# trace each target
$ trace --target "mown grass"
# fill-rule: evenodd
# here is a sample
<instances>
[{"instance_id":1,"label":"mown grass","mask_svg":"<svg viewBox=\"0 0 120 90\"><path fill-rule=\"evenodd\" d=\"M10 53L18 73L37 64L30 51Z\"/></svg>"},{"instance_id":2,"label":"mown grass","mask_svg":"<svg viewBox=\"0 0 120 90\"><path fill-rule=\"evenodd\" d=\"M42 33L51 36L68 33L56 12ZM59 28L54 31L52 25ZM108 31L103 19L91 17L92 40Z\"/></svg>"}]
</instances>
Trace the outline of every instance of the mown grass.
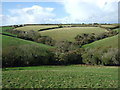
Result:
<instances>
[{"instance_id":1,"label":"mown grass","mask_svg":"<svg viewBox=\"0 0 120 90\"><path fill-rule=\"evenodd\" d=\"M49 36L53 38L54 40L61 41L63 40L74 41L75 36L79 35L77 34L87 33L91 33L100 34L108 31L105 30L107 29L103 29L98 27L71 27L69 28L61 28L52 30L40 31L41 35L44 36Z\"/></svg>"},{"instance_id":2,"label":"mown grass","mask_svg":"<svg viewBox=\"0 0 120 90\"><path fill-rule=\"evenodd\" d=\"M27 26L15 28L18 30L27 31L31 30L38 31L38 30L47 28L58 27L57 25L40 25L36 26Z\"/></svg>"},{"instance_id":3,"label":"mown grass","mask_svg":"<svg viewBox=\"0 0 120 90\"><path fill-rule=\"evenodd\" d=\"M118 67L113 67L95 66L87 66L74 65L70 66L47 66L29 67L24 67L10 68L4 69L2 73L3 77L2 78L2 82L3 88L118 88Z\"/></svg>"},{"instance_id":4,"label":"mown grass","mask_svg":"<svg viewBox=\"0 0 120 90\"><path fill-rule=\"evenodd\" d=\"M83 48L108 48L109 47L114 48L118 48L118 35L116 35L111 37L110 37L100 40L94 42L83 46Z\"/></svg>"}]
</instances>

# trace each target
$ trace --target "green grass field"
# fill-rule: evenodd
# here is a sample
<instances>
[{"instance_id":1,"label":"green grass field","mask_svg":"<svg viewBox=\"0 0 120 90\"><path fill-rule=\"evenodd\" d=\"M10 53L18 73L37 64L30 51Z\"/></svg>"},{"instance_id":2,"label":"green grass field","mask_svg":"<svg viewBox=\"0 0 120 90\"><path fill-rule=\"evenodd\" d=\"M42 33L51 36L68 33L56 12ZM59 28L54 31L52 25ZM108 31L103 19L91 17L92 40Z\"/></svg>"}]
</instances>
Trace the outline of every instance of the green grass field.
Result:
<instances>
[{"instance_id":1,"label":"green grass field","mask_svg":"<svg viewBox=\"0 0 120 90\"><path fill-rule=\"evenodd\" d=\"M2 35L2 43L3 47L1 48L4 48L14 46L27 45L33 45L31 44L41 47L41 49L45 49L44 48L48 49L49 48L53 48L51 46L45 45L43 44L30 41L21 39L8 36ZM0 36L1 36L1 35L0 34Z\"/></svg>"},{"instance_id":2,"label":"green grass field","mask_svg":"<svg viewBox=\"0 0 120 90\"><path fill-rule=\"evenodd\" d=\"M106 47L118 48L118 35L110 37L100 40L94 42L83 46L85 48L108 48Z\"/></svg>"},{"instance_id":3,"label":"green grass field","mask_svg":"<svg viewBox=\"0 0 120 90\"><path fill-rule=\"evenodd\" d=\"M9 68L3 69L2 76L3 74L2 81L3 88L118 88L118 67L114 67L94 66L85 66L77 65L73 65L71 66L47 66L29 67L23 67Z\"/></svg>"},{"instance_id":4,"label":"green grass field","mask_svg":"<svg viewBox=\"0 0 120 90\"><path fill-rule=\"evenodd\" d=\"M27 26L15 28L15 29L19 30L26 31L32 30L37 31L41 29L50 28L55 27L59 27L56 25L39 25L37 26Z\"/></svg>"},{"instance_id":5,"label":"green grass field","mask_svg":"<svg viewBox=\"0 0 120 90\"><path fill-rule=\"evenodd\" d=\"M8 26L4 27L0 27L0 30L5 30L10 29L14 29L14 27L11 27Z\"/></svg>"},{"instance_id":6,"label":"green grass field","mask_svg":"<svg viewBox=\"0 0 120 90\"><path fill-rule=\"evenodd\" d=\"M79 35L77 34L88 33L93 33L98 34L102 33L107 32L106 29L104 29L97 27L72 27L70 28L61 28L52 30L40 31L41 35L44 36L49 36L53 38L55 40L62 41L63 40L74 41L75 36Z\"/></svg>"}]
</instances>

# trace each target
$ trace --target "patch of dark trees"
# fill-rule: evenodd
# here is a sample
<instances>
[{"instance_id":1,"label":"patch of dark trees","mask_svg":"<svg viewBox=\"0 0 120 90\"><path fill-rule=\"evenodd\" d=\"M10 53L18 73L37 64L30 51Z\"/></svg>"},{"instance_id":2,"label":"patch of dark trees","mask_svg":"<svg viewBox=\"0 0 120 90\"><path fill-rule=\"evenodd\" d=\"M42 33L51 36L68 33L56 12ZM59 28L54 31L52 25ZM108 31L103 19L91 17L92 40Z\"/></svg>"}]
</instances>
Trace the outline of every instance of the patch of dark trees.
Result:
<instances>
[{"instance_id":1,"label":"patch of dark trees","mask_svg":"<svg viewBox=\"0 0 120 90\"><path fill-rule=\"evenodd\" d=\"M119 56L120 56L119 53L118 49L112 48L113 47L108 47L104 49L102 48L89 49L79 48L86 44L105 38L113 36L118 34L117 32L111 31L104 33L103 33L99 35L95 35L94 33L90 34L85 34L77 35L74 42L66 41L56 41L51 38L52 37L45 36L41 36L38 32L34 31L24 32L26 31L10 30L5 30L13 34L16 34L18 38L23 38L21 39L30 40L39 43L47 44L48 45L56 47L54 48L43 51L37 46L33 45L25 45L9 47L2 51L2 67L10 67L25 66L29 66L48 65L63 65L78 64L97 65L107 65L111 66L112 65L116 66L120 65Z\"/></svg>"}]
</instances>

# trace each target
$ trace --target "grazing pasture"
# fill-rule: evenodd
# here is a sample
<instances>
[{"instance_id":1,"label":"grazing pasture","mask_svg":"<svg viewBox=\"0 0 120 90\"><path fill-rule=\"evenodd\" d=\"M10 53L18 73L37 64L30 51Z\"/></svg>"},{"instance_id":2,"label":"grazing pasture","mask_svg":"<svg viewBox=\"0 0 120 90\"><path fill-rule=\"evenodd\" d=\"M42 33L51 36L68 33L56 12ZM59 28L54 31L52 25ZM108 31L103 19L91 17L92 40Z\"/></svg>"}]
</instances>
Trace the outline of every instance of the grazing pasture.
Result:
<instances>
[{"instance_id":1,"label":"grazing pasture","mask_svg":"<svg viewBox=\"0 0 120 90\"><path fill-rule=\"evenodd\" d=\"M32 26L27 26L15 28L18 30L27 31L32 30L37 31L41 29L51 28L55 27L59 27L56 25L36 25Z\"/></svg>"},{"instance_id":2,"label":"grazing pasture","mask_svg":"<svg viewBox=\"0 0 120 90\"><path fill-rule=\"evenodd\" d=\"M100 40L96 41L92 43L84 45L83 47L86 48L105 48L109 47L114 48L118 48L118 35L110 37Z\"/></svg>"},{"instance_id":3,"label":"grazing pasture","mask_svg":"<svg viewBox=\"0 0 120 90\"><path fill-rule=\"evenodd\" d=\"M3 69L2 76L3 74L2 81L2 87L5 88L118 88L118 67L114 67L94 66L85 66L77 65L73 65L71 66L47 66L29 67L23 67L9 68Z\"/></svg>"},{"instance_id":4,"label":"grazing pasture","mask_svg":"<svg viewBox=\"0 0 120 90\"><path fill-rule=\"evenodd\" d=\"M62 28L50 30L42 31L40 31L40 34L43 36L49 36L55 40L62 41L63 40L74 41L74 39L78 34L87 33L91 33L100 34L106 32L107 32L107 30L102 28L96 27L72 27L68 28Z\"/></svg>"}]
</instances>

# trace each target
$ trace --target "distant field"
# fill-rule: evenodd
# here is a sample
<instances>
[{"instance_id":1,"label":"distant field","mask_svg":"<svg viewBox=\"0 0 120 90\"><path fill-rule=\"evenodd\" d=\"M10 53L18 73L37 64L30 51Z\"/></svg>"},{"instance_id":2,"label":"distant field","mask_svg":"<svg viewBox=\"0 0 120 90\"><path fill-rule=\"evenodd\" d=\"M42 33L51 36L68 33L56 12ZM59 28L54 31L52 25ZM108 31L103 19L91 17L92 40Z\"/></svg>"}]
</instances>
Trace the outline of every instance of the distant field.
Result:
<instances>
[{"instance_id":1,"label":"distant field","mask_svg":"<svg viewBox=\"0 0 120 90\"><path fill-rule=\"evenodd\" d=\"M118 67L114 67L94 66L86 66L75 65L71 66L47 66L29 67L23 67L9 68L3 69L2 76L2 82L3 88L118 88Z\"/></svg>"},{"instance_id":2,"label":"distant field","mask_svg":"<svg viewBox=\"0 0 120 90\"><path fill-rule=\"evenodd\" d=\"M110 47L114 48L118 48L118 35L110 37L100 40L94 42L83 46L85 48L99 48L97 47L103 48Z\"/></svg>"},{"instance_id":3,"label":"distant field","mask_svg":"<svg viewBox=\"0 0 120 90\"><path fill-rule=\"evenodd\" d=\"M74 41L75 36L79 35L77 34L88 33L93 33L98 34L106 32L106 29L104 29L97 27L72 27L70 28L63 28L55 29L51 30L41 31L40 32L42 36L49 36L53 38L55 40L61 41L64 40Z\"/></svg>"},{"instance_id":4,"label":"distant field","mask_svg":"<svg viewBox=\"0 0 120 90\"><path fill-rule=\"evenodd\" d=\"M57 25L41 25L37 26L38 25L34 26L27 26L15 28L18 30L27 31L31 30L38 31L38 30L47 28L58 27Z\"/></svg>"},{"instance_id":5,"label":"distant field","mask_svg":"<svg viewBox=\"0 0 120 90\"><path fill-rule=\"evenodd\" d=\"M103 27L109 28L113 28L117 26L118 25L100 25Z\"/></svg>"}]
</instances>

